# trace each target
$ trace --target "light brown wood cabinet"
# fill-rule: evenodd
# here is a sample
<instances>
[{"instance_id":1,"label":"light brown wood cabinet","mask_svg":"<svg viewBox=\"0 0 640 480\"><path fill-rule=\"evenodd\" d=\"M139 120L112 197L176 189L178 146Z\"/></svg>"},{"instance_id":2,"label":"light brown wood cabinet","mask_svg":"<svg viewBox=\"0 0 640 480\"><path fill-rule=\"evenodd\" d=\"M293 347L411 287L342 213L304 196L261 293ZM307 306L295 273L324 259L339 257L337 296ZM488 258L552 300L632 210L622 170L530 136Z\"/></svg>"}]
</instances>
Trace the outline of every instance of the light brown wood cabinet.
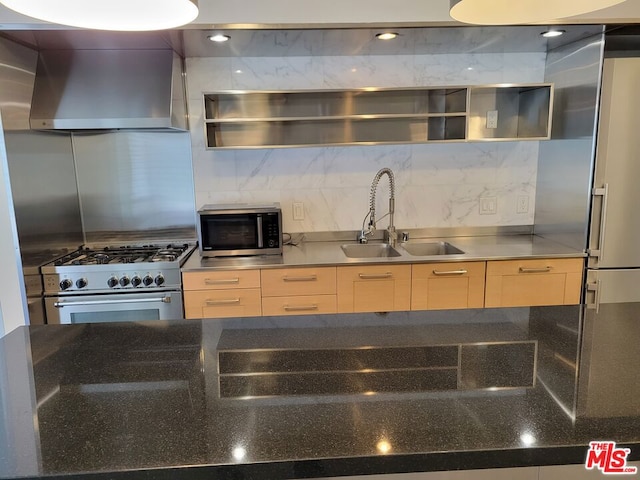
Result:
<instances>
[{"instance_id":1,"label":"light brown wood cabinet","mask_svg":"<svg viewBox=\"0 0 640 480\"><path fill-rule=\"evenodd\" d=\"M336 300L336 267L313 267L311 268L290 268L262 270L261 274L262 292L262 309L263 315L296 315L313 314L336 313L337 309Z\"/></svg>"},{"instance_id":2,"label":"light brown wood cabinet","mask_svg":"<svg viewBox=\"0 0 640 480\"><path fill-rule=\"evenodd\" d=\"M473 262L397 264L280 268L242 270L183 272L183 278L185 318L209 318L338 313L506 307L579 304L582 286L583 258L553 258Z\"/></svg>"},{"instance_id":3,"label":"light brown wood cabinet","mask_svg":"<svg viewBox=\"0 0 640 480\"><path fill-rule=\"evenodd\" d=\"M339 313L364 312L381 312L409 310L411 303L411 265L362 265L358 266L337 267L337 304Z\"/></svg>"},{"instance_id":4,"label":"light brown wood cabinet","mask_svg":"<svg viewBox=\"0 0 640 480\"><path fill-rule=\"evenodd\" d=\"M213 318L259 316L262 314L261 303L260 270L234 270L229 271L183 272L183 280L185 315L186 319L203 318Z\"/></svg>"},{"instance_id":5,"label":"light brown wood cabinet","mask_svg":"<svg viewBox=\"0 0 640 480\"><path fill-rule=\"evenodd\" d=\"M428 310L449 309L482 308L484 304L485 282L485 262L456 262L454 263L436 263L416 264L412 266L411 310Z\"/></svg>"},{"instance_id":6,"label":"light brown wood cabinet","mask_svg":"<svg viewBox=\"0 0 640 480\"><path fill-rule=\"evenodd\" d=\"M487 262L485 301L485 307L564 305L580 304L583 267L583 258L555 259L544 259L493 261Z\"/></svg>"}]
</instances>

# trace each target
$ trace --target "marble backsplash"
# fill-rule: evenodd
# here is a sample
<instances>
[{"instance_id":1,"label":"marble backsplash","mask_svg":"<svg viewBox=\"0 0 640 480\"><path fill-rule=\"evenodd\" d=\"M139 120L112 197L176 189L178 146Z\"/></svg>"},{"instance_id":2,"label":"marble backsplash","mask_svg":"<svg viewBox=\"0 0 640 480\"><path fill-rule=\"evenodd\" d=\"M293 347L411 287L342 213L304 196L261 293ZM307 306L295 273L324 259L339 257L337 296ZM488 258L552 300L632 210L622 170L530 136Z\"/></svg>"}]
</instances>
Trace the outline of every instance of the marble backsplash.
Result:
<instances>
[{"instance_id":1,"label":"marble backsplash","mask_svg":"<svg viewBox=\"0 0 640 480\"><path fill-rule=\"evenodd\" d=\"M206 203L265 202L280 202L283 209L284 230L288 232L346 230L358 230L368 209L369 188L375 174L381 167L389 167L394 171L396 183L396 227L403 228L509 225L533 225L538 155L538 141L293 148L273 149L206 150L204 135L203 92L233 89L269 90L358 88L367 86L396 87L544 82L545 53L485 54L390 55L348 56L187 58L187 83L191 124L194 176L197 208ZM383 177L378 190L377 216L387 212L387 182ZM480 215L480 197L495 197L498 211L492 215ZM293 221L292 202L304 202L305 218L301 221ZM516 203L520 196L528 197L528 213L516 213Z\"/></svg>"}]
</instances>

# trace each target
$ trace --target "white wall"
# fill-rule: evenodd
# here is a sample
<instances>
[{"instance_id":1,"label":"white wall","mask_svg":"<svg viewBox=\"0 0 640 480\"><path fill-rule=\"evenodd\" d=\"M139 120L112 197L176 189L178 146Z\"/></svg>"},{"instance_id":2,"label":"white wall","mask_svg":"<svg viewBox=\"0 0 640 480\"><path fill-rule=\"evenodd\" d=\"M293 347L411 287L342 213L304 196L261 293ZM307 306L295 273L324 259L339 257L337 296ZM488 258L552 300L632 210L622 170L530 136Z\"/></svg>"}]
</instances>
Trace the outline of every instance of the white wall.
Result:
<instances>
[{"instance_id":1,"label":"white wall","mask_svg":"<svg viewBox=\"0 0 640 480\"><path fill-rule=\"evenodd\" d=\"M26 310L26 302L19 248L9 177L4 136L2 132L2 119L0 114L0 260L0 318L0 335L7 333L19 326L25 324L28 317Z\"/></svg>"},{"instance_id":2,"label":"white wall","mask_svg":"<svg viewBox=\"0 0 640 480\"><path fill-rule=\"evenodd\" d=\"M389 87L489 84L507 82L543 82L546 53L496 53L490 54L387 55L229 58L187 58L187 76L197 208L206 203L233 202L281 202L284 213L284 228L286 232L358 230L367 211L369 186L375 174L381 167L388 166L396 173L396 225L400 228L412 228L533 224L538 151L538 142L474 143L241 150L205 150L203 92L232 89L266 90L355 88L368 86ZM497 215L479 215L480 196L497 197ZM292 202L304 202L305 221L292 221ZM529 197L529 213L516 214L516 200L521 194ZM385 191L380 187L378 212L386 212Z\"/></svg>"}]
</instances>

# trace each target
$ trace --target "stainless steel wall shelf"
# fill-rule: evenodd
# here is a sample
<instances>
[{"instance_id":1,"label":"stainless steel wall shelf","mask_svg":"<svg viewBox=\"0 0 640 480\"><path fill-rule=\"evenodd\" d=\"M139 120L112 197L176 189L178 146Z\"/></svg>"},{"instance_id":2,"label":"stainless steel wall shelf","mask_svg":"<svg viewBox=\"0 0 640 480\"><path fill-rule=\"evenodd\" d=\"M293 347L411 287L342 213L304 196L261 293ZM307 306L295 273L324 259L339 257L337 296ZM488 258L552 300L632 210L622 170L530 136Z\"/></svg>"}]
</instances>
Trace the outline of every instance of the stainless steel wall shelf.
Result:
<instances>
[{"instance_id":1,"label":"stainless steel wall shelf","mask_svg":"<svg viewBox=\"0 0 640 480\"><path fill-rule=\"evenodd\" d=\"M502 85L463 87L427 87L392 89L371 88L351 90L297 91L224 91L204 94L205 120L205 132L208 148L255 148L402 143L453 142L472 140L544 139L549 137L552 94L552 84ZM497 111L496 126L489 129L484 121L491 111Z\"/></svg>"}]
</instances>

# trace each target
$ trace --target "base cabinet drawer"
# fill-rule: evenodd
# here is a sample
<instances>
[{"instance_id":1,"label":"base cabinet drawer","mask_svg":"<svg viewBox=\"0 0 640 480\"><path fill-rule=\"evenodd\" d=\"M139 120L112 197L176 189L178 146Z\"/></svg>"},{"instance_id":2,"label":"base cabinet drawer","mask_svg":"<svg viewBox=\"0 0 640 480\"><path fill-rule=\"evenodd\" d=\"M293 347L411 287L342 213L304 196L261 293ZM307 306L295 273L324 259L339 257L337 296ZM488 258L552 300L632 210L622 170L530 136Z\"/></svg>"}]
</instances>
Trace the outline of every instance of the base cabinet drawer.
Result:
<instances>
[{"instance_id":1,"label":"base cabinet drawer","mask_svg":"<svg viewBox=\"0 0 640 480\"><path fill-rule=\"evenodd\" d=\"M583 258L557 259L491 261L487 262L485 307L533 306L556 305L568 305L579 304L582 284L583 264Z\"/></svg>"},{"instance_id":2,"label":"base cabinet drawer","mask_svg":"<svg viewBox=\"0 0 640 480\"><path fill-rule=\"evenodd\" d=\"M271 297L264 297L262 300L262 314L265 316L321 314L337 313L337 302L336 295L301 295L299 296Z\"/></svg>"},{"instance_id":3,"label":"base cabinet drawer","mask_svg":"<svg viewBox=\"0 0 640 480\"><path fill-rule=\"evenodd\" d=\"M409 310L411 302L411 265L375 265L373 266L337 267L337 297L339 313L364 312L383 312Z\"/></svg>"},{"instance_id":4,"label":"base cabinet drawer","mask_svg":"<svg viewBox=\"0 0 640 480\"><path fill-rule=\"evenodd\" d=\"M212 290L242 288L260 288L260 270L234 270L232 271L215 271L193 272L187 272L183 273L183 290Z\"/></svg>"},{"instance_id":5,"label":"base cabinet drawer","mask_svg":"<svg viewBox=\"0 0 640 480\"><path fill-rule=\"evenodd\" d=\"M266 270L261 270L261 275L262 293L263 297L305 295L335 295L336 291L336 267L317 267L315 268L290 268Z\"/></svg>"},{"instance_id":6,"label":"base cabinet drawer","mask_svg":"<svg viewBox=\"0 0 640 480\"><path fill-rule=\"evenodd\" d=\"M217 318L236 317L259 316L262 314L260 288L254 289L205 290L199 291L184 291L185 316L187 319L204 318Z\"/></svg>"},{"instance_id":7,"label":"base cabinet drawer","mask_svg":"<svg viewBox=\"0 0 640 480\"><path fill-rule=\"evenodd\" d=\"M420 310L482 308L484 303L485 262L457 262L454 263L414 264L412 268L412 279L411 310Z\"/></svg>"}]
</instances>

